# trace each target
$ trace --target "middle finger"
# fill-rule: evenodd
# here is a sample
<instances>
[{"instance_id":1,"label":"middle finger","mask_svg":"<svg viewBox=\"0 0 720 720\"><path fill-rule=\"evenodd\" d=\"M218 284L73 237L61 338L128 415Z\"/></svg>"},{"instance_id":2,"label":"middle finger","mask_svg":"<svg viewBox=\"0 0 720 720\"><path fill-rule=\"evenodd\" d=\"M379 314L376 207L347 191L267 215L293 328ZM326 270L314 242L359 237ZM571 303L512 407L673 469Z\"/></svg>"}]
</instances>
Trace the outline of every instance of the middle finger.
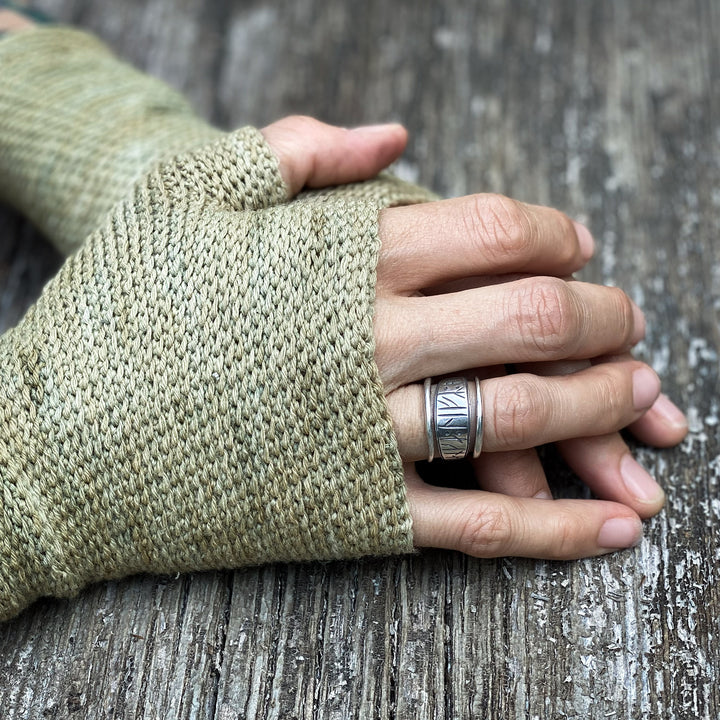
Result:
<instances>
[{"instance_id":1,"label":"middle finger","mask_svg":"<svg viewBox=\"0 0 720 720\"><path fill-rule=\"evenodd\" d=\"M375 312L376 360L384 385L389 390L423 378L456 372L473 367L524 362L543 362L560 359L584 359L627 350L644 336L645 325L642 313L627 295L619 289L549 277L534 277L444 295L408 297L378 298Z\"/></svg>"}]
</instances>

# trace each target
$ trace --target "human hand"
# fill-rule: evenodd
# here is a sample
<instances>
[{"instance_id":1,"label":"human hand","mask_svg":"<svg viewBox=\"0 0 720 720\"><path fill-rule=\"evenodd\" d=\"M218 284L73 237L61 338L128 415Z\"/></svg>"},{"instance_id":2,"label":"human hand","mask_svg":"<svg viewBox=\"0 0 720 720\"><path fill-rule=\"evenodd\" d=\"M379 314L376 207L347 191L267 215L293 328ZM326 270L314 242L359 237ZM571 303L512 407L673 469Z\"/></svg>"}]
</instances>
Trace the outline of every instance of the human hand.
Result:
<instances>
[{"instance_id":1,"label":"human hand","mask_svg":"<svg viewBox=\"0 0 720 720\"><path fill-rule=\"evenodd\" d=\"M326 559L408 551L413 544L456 548L478 555L521 554L548 557L576 557L631 543L637 536L640 518L628 505L601 501L554 501L523 497L528 482L508 467L537 467L527 451L542 442L610 432L639 419L657 396L660 381L647 367L628 358L598 363L597 356L625 352L642 334L642 316L621 291L562 279L585 261L581 232L558 212L487 195L397 208L378 214L378 208L429 200L428 193L391 178L285 200L301 187L353 181L373 174L401 152L406 133L399 127L345 131L294 118L266 129L270 150L249 127L190 152L178 154L148 173L105 223L70 257L16 327L1 337L1 441L9 456L28 460L9 464L3 477L6 522L0 533L0 619L11 617L40 595L71 596L90 582L141 572L176 572L289 560ZM427 375L483 372L486 413L486 452L478 462L480 485L500 492L440 490L421 483L412 461L425 456L420 381ZM521 232L505 238L477 219L496 221L503 207L519 214ZM496 369L511 362L541 363L539 368L508 379ZM567 370L546 362L596 362L570 375L543 378L539 373ZM394 451L393 418L401 457ZM620 494L609 474L610 493Z\"/></svg>"},{"instance_id":2,"label":"human hand","mask_svg":"<svg viewBox=\"0 0 720 720\"><path fill-rule=\"evenodd\" d=\"M643 337L645 325L641 311L621 290L561 279L580 269L592 256L594 243L588 230L552 209L529 206L493 194L385 210L380 217L381 254L379 262L376 313L376 357L404 462L416 545L445 547L480 556L515 555L557 558L582 557L632 545L642 534L640 519L657 513L665 500L662 490L632 456L617 430L629 426L639 439L661 447L678 443L688 430L682 413L661 393L659 379L647 365L633 360L628 350ZM398 126L348 132L304 118L288 118L262 131L278 156L291 194L306 186L337 184L371 176L403 151L405 136ZM485 412L484 452L473 464L481 491L463 491L427 486L416 473L413 462L427 457L422 384L424 377L467 372L489 376L482 384ZM547 500L551 494L534 446L556 441L567 462L602 500ZM503 378L501 368L511 362L524 372Z\"/></svg>"},{"instance_id":3,"label":"human hand","mask_svg":"<svg viewBox=\"0 0 720 720\"><path fill-rule=\"evenodd\" d=\"M652 369L630 357L627 351L645 335L643 314L621 290L560 279L581 268L593 251L589 232L553 210L525 205L499 196L483 195L431 204L384 211L379 225L384 248L378 272L378 362L384 380L404 460L427 458L421 378L507 364L519 365L523 372L509 377L493 377L481 383L485 416L484 455L474 462L480 487L493 493L432 488L421 481L411 465L405 466L417 544L455 548L479 556L512 555L565 558L596 554L634 544L642 534L639 517L652 515L662 507L663 492L634 460L616 430L634 423L638 434L662 446L680 441L687 429L680 416L668 417L669 401L659 397L660 383ZM559 448L579 475L603 501L546 501L550 491L533 447L552 441L562 441ZM620 355L591 365L588 359ZM515 279L507 273L537 273Z\"/></svg>"}]
</instances>

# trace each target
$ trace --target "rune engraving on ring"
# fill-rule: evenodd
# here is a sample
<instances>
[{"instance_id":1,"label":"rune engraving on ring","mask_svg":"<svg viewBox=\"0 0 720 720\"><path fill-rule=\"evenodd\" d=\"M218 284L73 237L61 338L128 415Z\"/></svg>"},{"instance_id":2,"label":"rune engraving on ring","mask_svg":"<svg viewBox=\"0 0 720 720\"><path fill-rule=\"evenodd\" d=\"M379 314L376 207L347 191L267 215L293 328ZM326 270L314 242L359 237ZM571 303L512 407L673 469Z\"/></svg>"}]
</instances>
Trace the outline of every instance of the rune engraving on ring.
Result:
<instances>
[{"instance_id":1,"label":"rune engraving on ring","mask_svg":"<svg viewBox=\"0 0 720 720\"><path fill-rule=\"evenodd\" d=\"M439 453L444 460L454 460L464 458L468 452L470 429L470 417L467 381L463 378L451 378L442 380L438 383L435 400L435 431Z\"/></svg>"}]
</instances>

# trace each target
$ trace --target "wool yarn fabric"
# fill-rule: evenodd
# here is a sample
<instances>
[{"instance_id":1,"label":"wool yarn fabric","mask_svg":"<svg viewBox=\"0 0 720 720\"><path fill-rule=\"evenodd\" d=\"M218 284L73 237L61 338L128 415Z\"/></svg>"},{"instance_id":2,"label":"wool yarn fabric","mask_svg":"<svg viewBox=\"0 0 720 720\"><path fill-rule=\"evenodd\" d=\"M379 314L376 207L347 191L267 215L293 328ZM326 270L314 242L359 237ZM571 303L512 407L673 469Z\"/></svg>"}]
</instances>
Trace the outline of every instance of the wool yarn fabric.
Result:
<instances>
[{"instance_id":1,"label":"wool yarn fabric","mask_svg":"<svg viewBox=\"0 0 720 720\"><path fill-rule=\"evenodd\" d=\"M161 159L219 138L222 133L196 117L185 98L162 82L144 74L117 59L97 38L71 28L42 28L5 37L0 44L0 197L22 211L65 255L74 251L143 175Z\"/></svg>"},{"instance_id":2,"label":"wool yarn fabric","mask_svg":"<svg viewBox=\"0 0 720 720\"><path fill-rule=\"evenodd\" d=\"M177 130L188 150L149 150L140 118L148 117L151 136L163 137L155 110L163 89L142 94L151 81L110 57L102 45L77 32L46 29L0 41L0 62L7 63L33 45L36 69L53 66L53 86L75 88L89 65L106 66L107 76L93 75L98 101L83 105L83 122L63 141L61 128L70 127L81 101L54 95L46 117L40 98L15 108L4 96L8 76L5 63L0 81L0 194L30 215L65 250L75 250L20 323L0 339L0 619L12 617L40 595L71 596L90 582L141 572L164 573L291 560L333 559L411 551L412 533L401 463L374 358L372 317L378 249L377 213L384 206L428 200L429 193L390 177L302 195L288 203L277 163L259 132L251 128L224 135L187 116L187 130ZM137 100L106 115L102 104L114 103L113 84L121 97ZM55 54L54 37L68 46L68 65ZM74 213L70 196L86 197L82 211ZM75 238L93 223L99 226L81 243ZM87 56L82 68L75 65L75 46ZM114 123L118 113L126 113L121 129Z\"/></svg>"}]
</instances>

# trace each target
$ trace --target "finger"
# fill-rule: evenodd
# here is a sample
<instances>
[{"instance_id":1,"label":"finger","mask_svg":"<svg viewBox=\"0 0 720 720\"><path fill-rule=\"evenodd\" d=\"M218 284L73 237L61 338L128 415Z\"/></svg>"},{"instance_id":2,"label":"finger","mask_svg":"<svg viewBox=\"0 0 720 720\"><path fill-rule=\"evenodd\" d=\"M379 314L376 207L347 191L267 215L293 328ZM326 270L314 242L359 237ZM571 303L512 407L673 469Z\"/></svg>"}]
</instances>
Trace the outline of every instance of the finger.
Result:
<instances>
[{"instance_id":1,"label":"finger","mask_svg":"<svg viewBox=\"0 0 720 720\"><path fill-rule=\"evenodd\" d=\"M616 351L625 351L644 336L645 324L642 312L621 289L547 277L534 277L505 284L468 290L447 295L427 297L378 298L375 315L376 345L376 360L386 387L395 387L428 376L442 375L471 367L514 362L588 358Z\"/></svg>"},{"instance_id":2,"label":"finger","mask_svg":"<svg viewBox=\"0 0 720 720\"><path fill-rule=\"evenodd\" d=\"M652 369L636 360L593 366L571 375L546 378L523 373L482 381L484 437L483 453L524 449L571 438L601 435L616 431L636 420L655 402L660 390L660 381ZM398 389L386 396L395 428L401 455L405 461L427 459L428 453L425 426L424 394L422 385L412 384Z\"/></svg>"},{"instance_id":3,"label":"finger","mask_svg":"<svg viewBox=\"0 0 720 720\"><path fill-rule=\"evenodd\" d=\"M642 537L642 525L636 514L624 505L598 500L546 500L510 497L502 494L432 487L424 484L410 465L405 468L409 507L413 520L414 542L416 546L453 549L478 557L520 556L525 557L566 560L598 555L637 544Z\"/></svg>"},{"instance_id":4,"label":"finger","mask_svg":"<svg viewBox=\"0 0 720 720\"><path fill-rule=\"evenodd\" d=\"M552 499L552 494L550 490L544 470L535 449L524 449L522 450L482 454L472 462L479 487L486 491L500 493L512 496L545 499Z\"/></svg>"},{"instance_id":5,"label":"finger","mask_svg":"<svg viewBox=\"0 0 720 720\"><path fill-rule=\"evenodd\" d=\"M589 487L597 497L621 503L631 508L643 518L651 517L659 512L665 502L665 493L655 480L633 457L627 445L617 432L601 436L569 439L558 444L559 450L570 467Z\"/></svg>"},{"instance_id":6,"label":"finger","mask_svg":"<svg viewBox=\"0 0 720 720\"><path fill-rule=\"evenodd\" d=\"M683 440L688 434L688 423L687 419L680 409L664 394L660 394L653 406L640 418L629 426L629 430L637 439L646 444L656 447L673 447Z\"/></svg>"},{"instance_id":7,"label":"finger","mask_svg":"<svg viewBox=\"0 0 720 720\"><path fill-rule=\"evenodd\" d=\"M651 408L628 428L637 439L646 444L656 447L671 447L677 445L688 433L688 421L684 414L666 395L661 393ZM524 363L517 366L518 370L545 376L551 376L572 373L590 366L590 361L560 361L545 363ZM593 359L593 363L623 361L632 360L633 356L629 352L617 356Z\"/></svg>"},{"instance_id":8,"label":"finger","mask_svg":"<svg viewBox=\"0 0 720 720\"><path fill-rule=\"evenodd\" d=\"M497 453L484 453L471 461L476 480L479 487L487 491L522 497L536 497L550 500L552 496L543 467L534 448ZM475 368L465 376L476 376L482 380L492 377L507 377L507 370L503 365L494 367Z\"/></svg>"},{"instance_id":9,"label":"finger","mask_svg":"<svg viewBox=\"0 0 720 720\"><path fill-rule=\"evenodd\" d=\"M584 266L593 253L594 245L590 231L555 209L525 204L500 195L481 194L413 206L387 209L381 213L379 229L383 245L377 271L382 283L389 276L396 292L410 292L472 274L500 274L514 272L554 275L568 275Z\"/></svg>"},{"instance_id":10,"label":"finger","mask_svg":"<svg viewBox=\"0 0 720 720\"><path fill-rule=\"evenodd\" d=\"M0 8L0 33L7 32L16 32L24 30L28 30L37 26L32 20L17 12L11 10Z\"/></svg>"},{"instance_id":11,"label":"finger","mask_svg":"<svg viewBox=\"0 0 720 720\"><path fill-rule=\"evenodd\" d=\"M537 497L548 499L553 498L542 465L534 449L493 453L484 453L471 461L473 473L478 486L487 491L504 493L510 495L525 497ZM401 413L408 417L416 411L412 401L412 393L403 391L390 398L392 418L398 417ZM476 368L471 373L483 379L507 375L504 366ZM395 427L396 434L403 433L402 437L398 440L402 455L409 440L403 429L408 426L404 423ZM424 458L428 457L429 449L425 443Z\"/></svg>"},{"instance_id":12,"label":"finger","mask_svg":"<svg viewBox=\"0 0 720 720\"><path fill-rule=\"evenodd\" d=\"M370 126L347 129L329 125L312 118L303 116L291 116L282 119L262 129L262 133L278 159L282 176L288 187L288 193L291 198L304 187L321 187L365 180L372 177L399 157L407 144L407 132L400 124L393 124Z\"/></svg>"},{"instance_id":13,"label":"finger","mask_svg":"<svg viewBox=\"0 0 720 720\"><path fill-rule=\"evenodd\" d=\"M600 498L623 503L645 518L655 515L664 506L665 493L655 480L633 457L627 445L618 432L600 436L570 439L558 443L559 451L572 469L588 486L594 494ZM589 361L559 361L561 362L525 364L517 369L536 373L547 377L573 373L591 366ZM664 396L660 394L651 409L630 427L645 424L656 438L667 438L667 424L657 419L645 420ZM633 359L629 353L607 361L624 362ZM683 420L684 416L675 408Z\"/></svg>"},{"instance_id":14,"label":"finger","mask_svg":"<svg viewBox=\"0 0 720 720\"><path fill-rule=\"evenodd\" d=\"M629 426L629 430L637 439L646 444L656 447L671 447L676 445L684 439L688 432L688 422L687 418L680 408L672 402L668 396L661 393L648 411L640 418ZM596 358L591 361L594 363L621 361L632 359L631 353L625 353L612 357Z\"/></svg>"},{"instance_id":15,"label":"finger","mask_svg":"<svg viewBox=\"0 0 720 720\"><path fill-rule=\"evenodd\" d=\"M561 453L568 464L598 497L623 503L645 518L653 516L662 508L665 498L664 492L652 476L633 457L627 445L618 432L602 436L570 439L557 444ZM660 447L677 444L687 433L687 420L681 411L664 395L660 394L650 409L628 428L643 442ZM567 361L563 362L524 364L517 369L542 375L546 377L572 373L589 367L590 361ZM607 362L624 362L633 359L629 353L615 358L606 358Z\"/></svg>"}]
</instances>

